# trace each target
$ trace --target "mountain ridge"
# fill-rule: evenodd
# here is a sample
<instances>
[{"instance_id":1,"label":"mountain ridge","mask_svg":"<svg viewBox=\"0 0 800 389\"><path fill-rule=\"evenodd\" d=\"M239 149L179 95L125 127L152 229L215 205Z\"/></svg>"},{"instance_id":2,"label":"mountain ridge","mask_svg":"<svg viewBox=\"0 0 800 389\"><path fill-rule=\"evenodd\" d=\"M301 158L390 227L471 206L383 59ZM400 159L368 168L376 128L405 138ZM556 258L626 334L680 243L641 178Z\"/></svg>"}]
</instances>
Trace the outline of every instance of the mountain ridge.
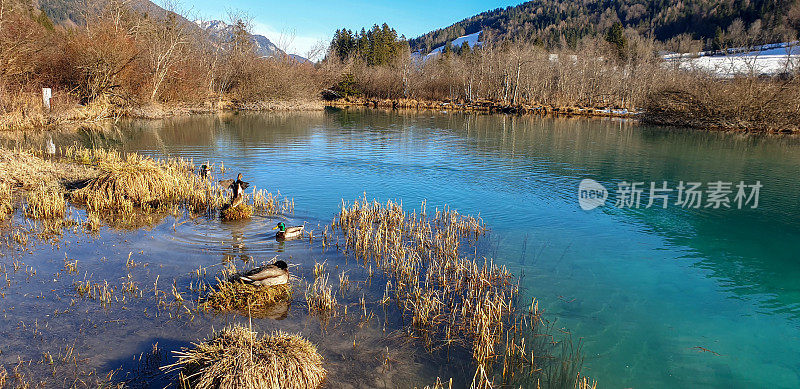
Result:
<instances>
[{"instance_id":1,"label":"mountain ridge","mask_svg":"<svg viewBox=\"0 0 800 389\"><path fill-rule=\"evenodd\" d=\"M782 39L771 35L800 30L800 1L790 0L586 0L579 1L563 0L533 0L514 6L489 10L408 40L413 51L427 52L459 37L483 31L482 39L530 41L548 46L569 45L574 47L582 37L603 34L617 21L625 28L632 28L644 36L651 36L662 43L683 35L700 41L709 49L721 33L731 29L737 19L746 31L756 24L764 33L763 42Z\"/></svg>"}]
</instances>

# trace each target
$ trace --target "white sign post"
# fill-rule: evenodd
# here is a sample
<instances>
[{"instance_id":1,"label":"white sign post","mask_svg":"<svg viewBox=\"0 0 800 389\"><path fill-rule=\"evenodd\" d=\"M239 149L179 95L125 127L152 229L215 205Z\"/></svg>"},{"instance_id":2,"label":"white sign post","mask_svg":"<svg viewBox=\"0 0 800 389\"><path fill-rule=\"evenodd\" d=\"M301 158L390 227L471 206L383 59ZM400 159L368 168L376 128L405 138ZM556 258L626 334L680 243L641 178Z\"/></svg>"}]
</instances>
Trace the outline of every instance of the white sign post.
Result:
<instances>
[{"instance_id":1,"label":"white sign post","mask_svg":"<svg viewBox=\"0 0 800 389\"><path fill-rule=\"evenodd\" d=\"M51 106L50 101L52 96L52 92L51 88L42 88L43 100L43 104L45 108L46 111L49 112L51 108Z\"/></svg>"}]
</instances>

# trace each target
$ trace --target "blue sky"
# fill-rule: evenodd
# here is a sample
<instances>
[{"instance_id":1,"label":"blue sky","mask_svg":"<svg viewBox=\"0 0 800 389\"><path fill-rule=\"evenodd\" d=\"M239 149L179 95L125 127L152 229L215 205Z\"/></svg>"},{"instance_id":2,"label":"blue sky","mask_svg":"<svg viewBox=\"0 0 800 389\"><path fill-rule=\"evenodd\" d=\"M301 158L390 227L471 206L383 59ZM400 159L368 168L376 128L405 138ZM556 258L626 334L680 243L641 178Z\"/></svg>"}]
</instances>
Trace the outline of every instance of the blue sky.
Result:
<instances>
[{"instance_id":1,"label":"blue sky","mask_svg":"<svg viewBox=\"0 0 800 389\"><path fill-rule=\"evenodd\" d=\"M253 28L255 33L262 34L280 46L288 46L288 52L304 55L316 43L320 41L328 42L335 30L342 27L356 30L385 22L407 37L412 38L435 29L445 27L453 23L486 10L518 4L523 1L483 0L443 1L437 0L385 1L380 0L296 1L286 0L282 1L234 0L229 1L211 0L200 0L191 2L182 2L180 7L188 10L188 16L194 18L226 20L228 10L244 11L253 18Z\"/></svg>"}]
</instances>

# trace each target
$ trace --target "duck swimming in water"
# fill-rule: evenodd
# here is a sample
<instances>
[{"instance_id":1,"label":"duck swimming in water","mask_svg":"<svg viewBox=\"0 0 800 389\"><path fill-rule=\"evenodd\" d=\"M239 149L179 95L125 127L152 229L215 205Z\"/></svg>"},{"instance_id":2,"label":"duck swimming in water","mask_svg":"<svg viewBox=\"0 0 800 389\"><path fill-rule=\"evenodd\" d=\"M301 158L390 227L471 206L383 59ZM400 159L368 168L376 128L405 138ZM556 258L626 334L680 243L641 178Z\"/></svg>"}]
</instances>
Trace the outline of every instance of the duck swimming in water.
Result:
<instances>
[{"instance_id":1,"label":"duck swimming in water","mask_svg":"<svg viewBox=\"0 0 800 389\"><path fill-rule=\"evenodd\" d=\"M272 286L286 284L289 280L288 266L286 262L280 260L272 264L253 269L239 276L238 279L243 282L260 286Z\"/></svg>"},{"instance_id":2,"label":"duck swimming in water","mask_svg":"<svg viewBox=\"0 0 800 389\"><path fill-rule=\"evenodd\" d=\"M285 240L288 239L292 239L302 235L303 230L304 226L287 227L283 222L279 222L273 229L278 229L278 232L276 234L276 238Z\"/></svg>"}]
</instances>

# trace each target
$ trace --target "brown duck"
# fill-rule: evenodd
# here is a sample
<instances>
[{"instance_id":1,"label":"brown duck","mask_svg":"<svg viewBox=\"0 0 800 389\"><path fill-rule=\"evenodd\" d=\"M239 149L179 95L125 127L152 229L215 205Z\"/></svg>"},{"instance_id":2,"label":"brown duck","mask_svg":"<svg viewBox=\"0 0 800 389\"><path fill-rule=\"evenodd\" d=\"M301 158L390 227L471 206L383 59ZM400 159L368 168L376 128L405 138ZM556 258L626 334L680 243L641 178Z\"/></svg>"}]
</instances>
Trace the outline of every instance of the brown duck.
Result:
<instances>
[{"instance_id":1,"label":"brown duck","mask_svg":"<svg viewBox=\"0 0 800 389\"><path fill-rule=\"evenodd\" d=\"M249 182L242 181L242 175L243 174L239 173L236 180L231 179L219 181L220 185L225 188L232 190L233 194L231 201L230 207L235 207L242 203L243 199L244 190L249 186Z\"/></svg>"},{"instance_id":2,"label":"brown duck","mask_svg":"<svg viewBox=\"0 0 800 389\"><path fill-rule=\"evenodd\" d=\"M240 281L251 284L261 286L269 286L282 285L288 283L289 277L288 266L286 262L280 260L272 264L253 269L243 274L238 277Z\"/></svg>"}]
</instances>

